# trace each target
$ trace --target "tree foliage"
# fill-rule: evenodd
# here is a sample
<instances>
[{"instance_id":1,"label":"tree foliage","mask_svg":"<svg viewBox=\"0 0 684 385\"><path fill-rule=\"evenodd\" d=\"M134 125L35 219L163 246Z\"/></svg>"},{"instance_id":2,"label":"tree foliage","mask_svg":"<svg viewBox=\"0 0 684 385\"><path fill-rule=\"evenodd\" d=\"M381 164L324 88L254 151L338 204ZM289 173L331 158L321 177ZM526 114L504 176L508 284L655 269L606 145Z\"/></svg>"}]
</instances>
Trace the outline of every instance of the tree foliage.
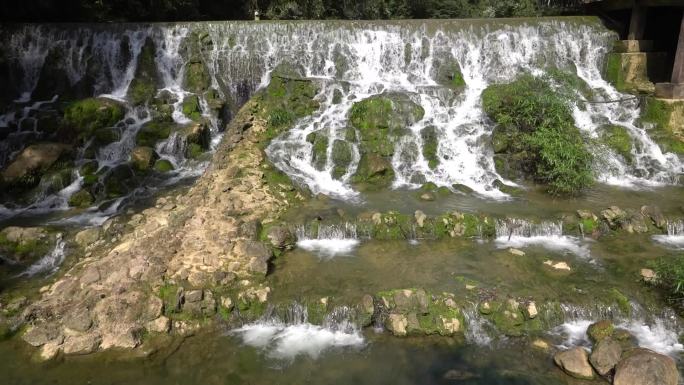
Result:
<instances>
[{"instance_id":1,"label":"tree foliage","mask_svg":"<svg viewBox=\"0 0 684 385\"><path fill-rule=\"evenodd\" d=\"M0 7L0 20L19 22L90 22L145 21L208 20L251 19L258 10L264 19L380 19L437 18L503 17L532 16L558 13L567 9L567 5L575 0L59 0L26 0L19 8L12 2L1 2Z\"/></svg>"}]
</instances>

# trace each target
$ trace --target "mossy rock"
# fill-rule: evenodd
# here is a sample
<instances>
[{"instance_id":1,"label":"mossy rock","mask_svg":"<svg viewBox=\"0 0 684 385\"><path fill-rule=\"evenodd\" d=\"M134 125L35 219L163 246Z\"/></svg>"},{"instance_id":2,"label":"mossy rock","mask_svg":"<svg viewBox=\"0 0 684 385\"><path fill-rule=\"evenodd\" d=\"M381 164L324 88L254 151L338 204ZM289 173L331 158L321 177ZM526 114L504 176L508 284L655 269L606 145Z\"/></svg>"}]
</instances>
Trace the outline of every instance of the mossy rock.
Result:
<instances>
[{"instance_id":1,"label":"mossy rock","mask_svg":"<svg viewBox=\"0 0 684 385\"><path fill-rule=\"evenodd\" d=\"M318 85L312 81L307 79L298 79L279 76L274 75L265 91L260 96L258 115L266 119L268 128L266 135L267 139L271 139L287 128L294 124L296 120L312 114L315 110L319 108L319 104L314 98L319 89Z\"/></svg>"},{"instance_id":2,"label":"mossy rock","mask_svg":"<svg viewBox=\"0 0 684 385\"><path fill-rule=\"evenodd\" d=\"M184 78L184 89L197 94L204 92L210 88L211 84L211 78L205 64L199 61L188 63L185 69Z\"/></svg>"},{"instance_id":3,"label":"mossy rock","mask_svg":"<svg viewBox=\"0 0 684 385\"><path fill-rule=\"evenodd\" d=\"M96 130L113 126L124 118L125 113L124 109L119 103L109 99L101 98L88 98L72 103L66 107L64 115L63 123L67 129L71 131L75 136L82 140L86 140L91 137Z\"/></svg>"},{"instance_id":4,"label":"mossy rock","mask_svg":"<svg viewBox=\"0 0 684 385\"><path fill-rule=\"evenodd\" d=\"M104 184L105 194L107 198L115 198L123 196L129 193L137 184L135 174L129 165L125 164L116 166L112 169L105 172L102 178Z\"/></svg>"},{"instance_id":5,"label":"mossy rock","mask_svg":"<svg viewBox=\"0 0 684 385\"><path fill-rule=\"evenodd\" d=\"M18 263L22 263L35 260L47 254L54 246L54 238L45 228L31 227L23 227L9 226L0 231L0 253L7 258Z\"/></svg>"},{"instance_id":6,"label":"mossy rock","mask_svg":"<svg viewBox=\"0 0 684 385\"><path fill-rule=\"evenodd\" d=\"M435 81L439 84L457 90L462 90L466 85L459 63L454 58L449 58L447 59L436 59L433 68L435 68Z\"/></svg>"},{"instance_id":7,"label":"mossy rock","mask_svg":"<svg viewBox=\"0 0 684 385\"><path fill-rule=\"evenodd\" d=\"M131 163L134 169L138 171L148 171L153 166L155 162L159 157L156 153L152 147L139 146L134 148L131 152Z\"/></svg>"},{"instance_id":8,"label":"mossy rock","mask_svg":"<svg viewBox=\"0 0 684 385\"><path fill-rule=\"evenodd\" d=\"M169 172L174 170L174 166L173 165L169 160L165 159L158 159L154 164L154 170L158 172L163 173Z\"/></svg>"},{"instance_id":9,"label":"mossy rock","mask_svg":"<svg viewBox=\"0 0 684 385\"><path fill-rule=\"evenodd\" d=\"M94 160L89 160L82 164L79 169L79 174L82 176L91 175L96 173L99 167L98 161Z\"/></svg>"},{"instance_id":10,"label":"mossy rock","mask_svg":"<svg viewBox=\"0 0 684 385\"><path fill-rule=\"evenodd\" d=\"M186 147L185 154L186 158L191 159L198 159L204 154L205 150L201 145L194 143L189 143Z\"/></svg>"},{"instance_id":11,"label":"mossy rock","mask_svg":"<svg viewBox=\"0 0 684 385\"><path fill-rule=\"evenodd\" d=\"M55 193L60 191L70 185L74 181L73 174L73 169L67 165L66 167L47 173L41 177L41 184L48 186L46 193Z\"/></svg>"},{"instance_id":12,"label":"mossy rock","mask_svg":"<svg viewBox=\"0 0 684 385\"><path fill-rule=\"evenodd\" d=\"M610 148L625 159L629 163L633 163L633 156L631 152L633 144L633 140L626 127L616 125L606 125L601 132L601 142Z\"/></svg>"},{"instance_id":13,"label":"mossy rock","mask_svg":"<svg viewBox=\"0 0 684 385\"><path fill-rule=\"evenodd\" d=\"M672 101L647 97L641 111L641 121L652 125L653 129L649 130L649 134L653 140L657 142L664 151L684 155L684 102L680 101Z\"/></svg>"},{"instance_id":14,"label":"mossy rock","mask_svg":"<svg viewBox=\"0 0 684 385\"><path fill-rule=\"evenodd\" d=\"M110 127L106 127L95 130L94 135L95 144L99 146L103 146L120 140L120 131L116 128Z\"/></svg>"},{"instance_id":15,"label":"mossy rock","mask_svg":"<svg viewBox=\"0 0 684 385\"><path fill-rule=\"evenodd\" d=\"M587 334L590 340L595 343L600 341L612 335L615 329L613 323L607 320L602 320L590 325L587 330Z\"/></svg>"},{"instance_id":16,"label":"mossy rock","mask_svg":"<svg viewBox=\"0 0 684 385\"><path fill-rule=\"evenodd\" d=\"M136 145L141 146L154 147L158 141L168 138L173 129L175 129L177 125L173 122L167 122L155 121L153 120L143 125L139 130L136 136Z\"/></svg>"},{"instance_id":17,"label":"mossy rock","mask_svg":"<svg viewBox=\"0 0 684 385\"><path fill-rule=\"evenodd\" d=\"M346 172L353 159L353 151L352 144L346 141L338 139L333 140L331 159L333 163L333 177L338 178L342 177Z\"/></svg>"},{"instance_id":18,"label":"mossy rock","mask_svg":"<svg viewBox=\"0 0 684 385\"><path fill-rule=\"evenodd\" d=\"M68 202L69 206L81 208L85 208L90 206L94 203L94 199L90 192L84 189L81 189L70 197Z\"/></svg>"},{"instance_id":19,"label":"mossy rock","mask_svg":"<svg viewBox=\"0 0 684 385\"><path fill-rule=\"evenodd\" d=\"M356 184L364 184L370 188L379 188L389 186L394 179L395 175L391 162L388 159L373 153L368 154L362 154L356 172L352 178L352 182Z\"/></svg>"},{"instance_id":20,"label":"mossy rock","mask_svg":"<svg viewBox=\"0 0 684 385\"><path fill-rule=\"evenodd\" d=\"M202 116L202 113L200 105L199 98L197 95L190 95L185 98L182 103L182 111L185 116L190 119L196 121L200 120Z\"/></svg>"},{"instance_id":21,"label":"mossy rock","mask_svg":"<svg viewBox=\"0 0 684 385\"><path fill-rule=\"evenodd\" d=\"M134 105L140 105L147 104L155 97L157 89L157 67L155 59L156 51L153 39L147 38L138 56L138 61L135 76L131 82L128 89L127 96L128 101Z\"/></svg>"},{"instance_id":22,"label":"mossy rock","mask_svg":"<svg viewBox=\"0 0 684 385\"><path fill-rule=\"evenodd\" d=\"M427 160L429 168L434 169L439 165L439 159L437 155L438 147L439 141L438 143L437 129L433 126L428 126L421 130L421 137L423 141L423 145L422 152L425 159Z\"/></svg>"},{"instance_id":23,"label":"mossy rock","mask_svg":"<svg viewBox=\"0 0 684 385\"><path fill-rule=\"evenodd\" d=\"M327 160L328 137L324 134L320 132L313 132L306 136L306 141L312 144L312 162L315 168L320 171L324 170Z\"/></svg>"}]
</instances>

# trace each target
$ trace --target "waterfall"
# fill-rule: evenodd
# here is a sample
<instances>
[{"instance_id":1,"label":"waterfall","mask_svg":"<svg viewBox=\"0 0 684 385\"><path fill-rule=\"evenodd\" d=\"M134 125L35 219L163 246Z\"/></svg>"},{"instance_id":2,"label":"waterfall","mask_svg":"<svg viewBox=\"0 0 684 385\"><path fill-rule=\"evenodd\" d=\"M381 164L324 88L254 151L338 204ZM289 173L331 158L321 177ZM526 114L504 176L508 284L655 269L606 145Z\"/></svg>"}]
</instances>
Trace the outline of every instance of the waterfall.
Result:
<instances>
[{"instance_id":1,"label":"waterfall","mask_svg":"<svg viewBox=\"0 0 684 385\"><path fill-rule=\"evenodd\" d=\"M677 356L684 350L684 346L679 341L679 335L682 329L677 317L673 310L666 308L660 312L647 311L636 304L631 302L632 309L631 314L624 314L616 306L585 308L569 305L561 305L564 317L563 323L551 330L551 334L563 338L559 346L565 349L576 346L582 346L588 348L592 345L586 333L588 328L591 324L600 320L611 320L617 328L625 330L634 336L639 346L650 349L663 354Z\"/></svg>"},{"instance_id":2,"label":"waterfall","mask_svg":"<svg viewBox=\"0 0 684 385\"><path fill-rule=\"evenodd\" d=\"M492 20L485 23L473 20L352 22L220 22L161 24L121 24L86 26L31 25L8 27L0 36L8 70L6 91L13 101L0 114L0 129L10 130L7 138L0 140L0 164L6 164L21 148L29 132L21 127L35 125L37 111L54 108L55 94L50 92L50 80L66 82L76 97L104 96L126 103L127 117L116 126L122 138L99 151L98 158L110 167L127 161L132 139L149 117L148 106L132 107L127 99L128 89L135 76L141 54L147 41L153 42L158 84L156 93L167 92L173 101L172 119L180 125L190 122L182 110L182 100L193 92L184 88L183 80L189 64L200 62L207 68L210 84L235 112L256 90L267 85L274 70L283 65L319 84L319 109L273 141L265 151L277 167L313 192L349 200L361 199L351 181L360 163L359 138L347 119L354 102L379 94L401 94L424 110L424 117L412 123L397 137L391 161L394 172L393 188L416 188L427 181L453 189L454 183L467 186L480 196L505 200L508 195L497 188L498 180L513 185L496 172L489 137L494 125L482 112L481 92L490 85L508 82L524 72L540 76L555 68L571 71L588 84L597 100L613 100L625 97L601 78L603 59L617 36L589 18L541 19L524 21ZM684 167L676 155L662 152L639 123L639 107L637 102L586 104L579 97L573 108L575 123L588 138L597 138L603 125L612 123L626 128L633 140L631 163L597 144L588 144L596 157L595 172L600 182L630 188L676 183ZM207 163L190 162L173 149L170 137L161 156L177 165L176 175L198 175ZM197 93L201 112L211 128L213 149L221 136L221 122L210 112L205 93ZM439 71L451 64L460 68L466 87L457 89L443 84ZM314 132L327 138L326 162L319 165L314 162L312 144L305 139ZM426 129L434 133L436 144L433 165L424 155ZM342 144L350 149L349 158L342 167L334 164L334 146Z\"/></svg>"},{"instance_id":3,"label":"waterfall","mask_svg":"<svg viewBox=\"0 0 684 385\"><path fill-rule=\"evenodd\" d=\"M303 225L298 226L296 230L297 239L297 246L305 250L317 253L318 256L323 259L329 259L339 255L349 255L356 247L360 242L357 235L356 225L350 223L346 223L339 225L326 225L316 223L316 225L307 227Z\"/></svg>"},{"instance_id":4,"label":"waterfall","mask_svg":"<svg viewBox=\"0 0 684 385\"><path fill-rule=\"evenodd\" d=\"M359 329L352 321L353 315L351 310L346 307L336 307L325 318L322 325L314 325L308 322L307 308L296 303L288 307L284 321L276 316L240 327L231 331L230 334L240 337L245 345L251 346L265 351L268 357L283 360L291 360L300 355L306 355L314 359L319 357L324 351L335 348L361 348L365 343Z\"/></svg>"},{"instance_id":5,"label":"waterfall","mask_svg":"<svg viewBox=\"0 0 684 385\"><path fill-rule=\"evenodd\" d=\"M652 237L654 241L667 247L675 249L680 250L684 249L684 220L677 220L673 221L667 220L667 235L662 234L656 235Z\"/></svg>"},{"instance_id":6,"label":"waterfall","mask_svg":"<svg viewBox=\"0 0 684 385\"><path fill-rule=\"evenodd\" d=\"M570 253L585 258L590 258L590 251L588 247L584 245L582 240L576 237L563 234L563 226L561 221L555 222L546 221L539 223L530 222L522 219L508 218L508 219L496 221L496 237L495 241L498 247L503 248L511 247L516 248L521 248L531 246L540 246L550 250L565 253ZM590 259L591 263L596 261Z\"/></svg>"}]
</instances>

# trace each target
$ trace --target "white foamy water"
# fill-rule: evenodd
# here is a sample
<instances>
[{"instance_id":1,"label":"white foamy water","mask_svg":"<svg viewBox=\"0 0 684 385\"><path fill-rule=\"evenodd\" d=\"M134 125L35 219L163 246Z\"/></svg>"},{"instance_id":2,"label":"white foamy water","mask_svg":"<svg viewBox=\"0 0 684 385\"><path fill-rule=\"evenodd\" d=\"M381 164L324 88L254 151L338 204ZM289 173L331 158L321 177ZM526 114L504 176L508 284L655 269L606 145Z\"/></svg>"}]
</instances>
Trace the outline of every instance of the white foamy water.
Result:
<instances>
[{"instance_id":1,"label":"white foamy water","mask_svg":"<svg viewBox=\"0 0 684 385\"><path fill-rule=\"evenodd\" d=\"M58 233L55 246L52 251L44 256L32 265L25 271L19 274L19 276L24 276L30 278L39 275L50 275L55 273L59 268L65 257L65 243L62 239L62 235Z\"/></svg>"},{"instance_id":2,"label":"white foamy water","mask_svg":"<svg viewBox=\"0 0 684 385\"><path fill-rule=\"evenodd\" d=\"M680 250L684 249L684 221L680 220L676 221L667 221L667 235L661 234L652 236L652 238L655 242L663 245L669 248Z\"/></svg>"},{"instance_id":3,"label":"white foamy water","mask_svg":"<svg viewBox=\"0 0 684 385\"><path fill-rule=\"evenodd\" d=\"M679 329L676 324L667 320L660 318L656 318L655 321L649 323L639 320L632 320L616 322L614 327L626 330L635 337L639 346L660 353L675 356L684 350L684 346L679 341ZM564 340L559 346L560 348L567 349L577 346L581 346L590 349L592 345L587 334L587 328L597 320L592 321L584 319L579 319L564 323L553 330L552 334L564 337Z\"/></svg>"},{"instance_id":4,"label":"white foamy water","mask_svg":"<svg viewBox=\"0 0 684 385\"><path fill-rule=\"evenodd\" d=\"M345 332L307 323L291 325L269 322L258 322L260 323L249 324L234 330L233 333L239 336L244 344L266 350L269 357L280 359L292 359L300 355L306 355L314 359L319 357L324 352L329 349L347 347L363 347L364 339L359 332Z\"/></svg>"},{"instance_id":5,"label":"white foamy water","mask_svg":"<svg viewBox=\"0 0 684 385\"><path fill-rule=\"evenodd\" d=\"M582 239L573 236L563 235L563 229L562 222L544 222L537 224L519 219L509 219L507 220L497 220L496 225L496 235L495 242L498 248L523 248L531 246L538 246L553 251L565 253L570 253L585 258L590 258L590 251Z\"/></svg>"},{"instance_id":6,"label":"white foamy water","mask_svg":"<svg viewBox=\"0 0 684 385\"><path fill-rule=\"evenodd\" d=\"M357 234L355 225L347 223L340 225L319 225L314 229L315 234L305 226L299 226L296 231L298 240L296 245L305 250L313 252L323 259L328 259L340 255L350 255L353 251L360 243Z\"/></svg>"}]
</instances>

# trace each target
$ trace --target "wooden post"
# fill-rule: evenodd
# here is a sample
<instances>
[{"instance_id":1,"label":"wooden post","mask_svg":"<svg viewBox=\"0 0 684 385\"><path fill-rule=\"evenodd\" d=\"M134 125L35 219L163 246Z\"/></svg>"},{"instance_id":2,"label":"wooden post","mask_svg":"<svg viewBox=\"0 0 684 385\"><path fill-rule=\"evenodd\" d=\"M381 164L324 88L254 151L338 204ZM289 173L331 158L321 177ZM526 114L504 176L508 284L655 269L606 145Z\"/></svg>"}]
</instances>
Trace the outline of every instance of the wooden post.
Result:
<instances>
[{"instance_id":1,"label":"wooden post","mask_svg":"<svg viewBox=\"0 0 684 385\"><path fill-rule=\"evenodd\" d=\"M646 22L646 7L640 5L638 1L636 1L632 9L630 21L630 25L627 40L641 40L644 38L644 34Z\"/></svg>"},{"instance_id":2,"label":"wooden post","mask_svg":"<svg viewBox=\"0 0 684 385\"><path fill-rule=\"evenodd\" d=\"M684 16L683 14L679 34L678 44L676 52L674 64L672 73L671 82L676 84L680 84L684 83Z\"/></svg>"}]
</instances>

